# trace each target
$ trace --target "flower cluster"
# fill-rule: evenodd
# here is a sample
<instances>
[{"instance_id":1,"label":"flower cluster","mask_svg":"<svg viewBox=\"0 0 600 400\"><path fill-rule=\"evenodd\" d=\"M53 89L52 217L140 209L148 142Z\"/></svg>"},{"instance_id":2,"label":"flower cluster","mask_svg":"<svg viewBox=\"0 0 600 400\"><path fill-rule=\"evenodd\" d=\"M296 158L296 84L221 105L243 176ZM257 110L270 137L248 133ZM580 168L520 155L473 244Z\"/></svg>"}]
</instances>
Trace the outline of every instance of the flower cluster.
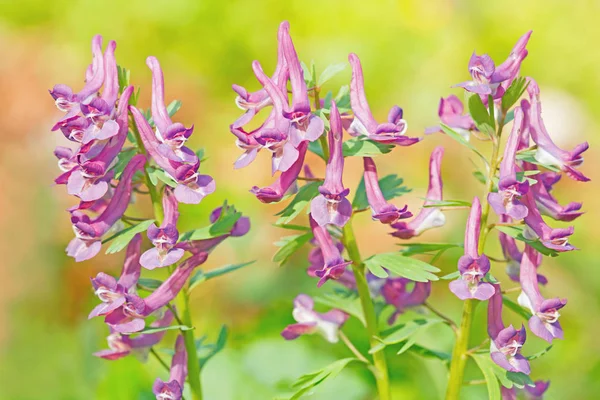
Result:
<instances>
[{"instance_id":1,"label":"flower cluster","mask_svg":"<svg viewBox=\"0 0 600 400\"><path fill-rule=\"evenodd\" d=\"M151 113L145 113L134 106L137 96L133 96L133 87L128 85L128 72L117 66L115 56L116 43L111 40L103 54L101 36L94 36L92 43L93 61L87 70L85 87L77 93L65 85L56 85L50 92L59 110L65 113L52 128L60 130L68 140L76 143L76 150L59 146L55 151L62 173L56 180L56 184L66 184L68 193L79 198L79 204L69 209L75 237L67 247L67 254L79 262L90 259L98 254L103 243L113 241L107 253L126 249L125 261L119 279L102 272L90 280L100 303L89 313L89 318L102 317L109 328L108 349L94 354L99 357L110 360L118 359L136 351L146 352L160 342L175 318L181 324L176 308L170 304L186 286L195 269L206 261L211 250L228 237L245 235L250 227L249 220L229 206L213 210L210 219L211 224L228 220L219 230L210 230L208 235L180 237L177 227L179 203L197 204L216 189L211 176L199 174L200 158L185 144L194 130L173 121L164 100L163 72L156 58L148 56L147 63L153 75ZM182 336L177 339L169 382L155 381L154 390L157 400L181 399L187 372L187 355ZM161 211L151 219L134 218L126 214L134 193L150 193L154 208ZM140 286L141 269L164 268L169 277L152 288ZM146 230L152 247L143 252L141 231ZM139 292L141 287L152 292L143 298ZM134 116L130 123L129 112ZM123 224L131 225L123 230Z\"/></svg>"}]
</instances>

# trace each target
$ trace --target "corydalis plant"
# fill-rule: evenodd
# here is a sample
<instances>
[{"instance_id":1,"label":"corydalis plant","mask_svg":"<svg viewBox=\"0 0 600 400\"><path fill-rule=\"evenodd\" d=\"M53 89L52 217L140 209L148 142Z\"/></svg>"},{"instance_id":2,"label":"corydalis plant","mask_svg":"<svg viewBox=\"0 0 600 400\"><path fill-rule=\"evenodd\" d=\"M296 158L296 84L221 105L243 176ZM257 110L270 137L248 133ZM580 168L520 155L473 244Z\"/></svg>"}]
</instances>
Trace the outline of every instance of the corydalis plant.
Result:
<instances>
[{"instance_id":1,"label":"corydalis plant","mask_svg":"<svg viewBox=\"0 0 600 400\"><path fill-rule=\"evenodd\" d=\"M78 204L68 209L75 236L67 247L67 254L79 262L93 258L99 253L103 244L110 243L106 253L116 253L126 248L125 260L119 278L102 272L90 280L100 303L89 313L89 318L101 317L109 329L108 348L94 354L108 360L116 360L134 353L154 355L163 366L170 369L154 348L162 341L168 330L179 329L181 333L177 339L168 381L157 379L152 390L158 400L178 400L187 390L192 394L187 398L202 399L199 353L205 349L196 346L188 298L191 290L206 277L197 267L205 263L213 249L228 237L245 235L250 227L248 219L226 204L211 213L210 226L179 235L177 227L179 216L178 203L198 204L205 196L215 192L215 184L211 176L199 174L201 157L185 145L194 130L170 119L180 106L178 101L165 105L163 74L157 59L149 56L146 62L153 75L151 112L144 112L136 107L138 95L129 84L129 72L117 66L115 56L116 43L110 40L103 54L102 37L98 35L92 41L93 61L85 73L86 82L83 89L76 93L66 85L57 85L49 92L64 115L54 124L52 130L60 130L76 148L58 147L55 151L62 173L56 180L56 184L66 184L68 193L78 198ZM133 217L131 213L136 211L131 200L142 200L148 193L155 213L151 218ZM163 268L167 277L164 281L141 278L142 268L149 269ZM210 271L213 277L240 268L228 266L220 270ZM142 234L145 230L152 246L143 252Z\"/></svg>"},{"instance_id":2,"label":"corydalis plant","mask_svg":"<svg viewBox=\"0 0 600 400\"><path fill-rule=\"evenodd\" d=\"M580 202L561 206L549 192L564 173L578 181L588 180L579 170L587 142L570 151L561 150L552 140L542 120L539 88L533 79L518 76L526 55L531 32L526 33L517 42L506 61L497 66L489 55L472 55L468 65L472 79L456 86L466 89L466 107L455 94L441 100L438 111L441 125L425 130L429 135L440 131L474 153L481 162L474 174L483 185L483 194L470 201L443 199L442 166L443 147L435 148L430 158L428 190L422 208L413 214L392 199L407 191L395 175L379 178L375 160L392 151L394 147L418 144L421 138L405 136L408 126L400 107L392 106L386 122L379 122L367 102L362 64L355 53L348 56L353 71L349 87L342 87L337 95L323 91L323 84L343 67L328 67L317 77L314 68L300 63L289 34L290 27L286 21L279 28L278 62L271 79L255 60L253 69L261 88L252 94L236 85L237 103L246 113L229 127L244 152L235 167L246 166L265 147L273 153L273 171L281 173L271 186L250 190L263 203L275 203L292 197L291 203L279 212L278 226L299 231L298 235L283 238L273 259L283 265L306 243L312 242L307 275L318 278L319 292L340 284L334 293L314 298L301 293L294 302L294 322L281 332L286 340L317 332L333 343L341 339L353 355L296 382L294 399L325 380L311 377L334 375L326 372L354 361L368 365L374 373L379 399L391 399L385 349L402 341L400 353L413 350L418 354L436 358L448 365L450 374L446 399L459 399L467 359L472 358L485 372L490 398L514 398L518 384L527 395L541 397L549 383L531 381L527 329L504 325L502 314L504 309L518 310L520 315L528 315L529 332L548 341L564 336L558 320L566 299L544 299L538 286L549 282L537 272L544 256L575 249L567 242L574 229L553 229L542 215L568 222L582 215ZM362 258L351 224L358 213L369 209L373 220L390 225L393 236L404 241L445 225L445 211L469 209L463 246L450 243L401 243L403 250ZM444 278L452 280L449 290L465 303L462 319L458 324L427 303L438 268L433 266L444 252L462 247L465 251L457 262L458 270ZM451 355L415 344L417 334L437 322L448 325L457 337ZM469 350L469 338L475 304L487 300L490 351L480 350L486 343ZM357 349L344 333L344 323L355 316L363 323L371 345L367 355ZM520 282L523 293L519 299L525 310L508 297L514 288L501 289L495 264L507 264L506 272L512 281ZM364 177L358 184L349 185L343 169L345 157L363 157ZM505 260L486 255L486 242L497 230ZM309 151L325 161L325 177L315 177L306 161ZM244 127L263 110L271 110L258 128L247 131ZM410 313L398 324L395 318L412 308L425 313L410 321ZM291 223L310 204L308 224ZM336 304L337 308L324 313L314 310L317 303ZM385 335L381 335L381 316L391 313ZM486 157L476 141L489 142L491 155ZM512 122L512 131L505 145L502 141L503 129ZM413 255L434 255L429 262L409 257ZM344 141L344 131L353 137ZM292 96L287 97L289 80ZM359 312L353 302L361 303Z\"/></svg>"}]
</instances>

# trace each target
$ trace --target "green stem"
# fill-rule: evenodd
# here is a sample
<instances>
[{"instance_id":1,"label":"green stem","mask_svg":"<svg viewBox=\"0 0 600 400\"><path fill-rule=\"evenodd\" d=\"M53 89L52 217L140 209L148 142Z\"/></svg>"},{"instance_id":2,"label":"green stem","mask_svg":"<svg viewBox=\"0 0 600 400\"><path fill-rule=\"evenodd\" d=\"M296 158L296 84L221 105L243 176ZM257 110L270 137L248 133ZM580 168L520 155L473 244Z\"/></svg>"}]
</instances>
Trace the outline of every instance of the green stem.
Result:
<instances>
[{"instance_id":1,"label":"green stem","mask_svg":"<svg viewBox=\"0 0 600 400\"><path fill-rule=\"evenodd\" d=\"M452 359L450 365L449 380L446 395L446 400L455 400L459 398L461 388L463 384L464 372L468 356L468 345L476 300L470 299L464 302L462 316L459 328L457 334L457 338L452 353ZM505 117L504 112L500 117L496 136L493 139L493 145L492 154L483 205L480 228L480 237L478 249L478 254L483 254L488 231L488 219L490 211L490 205L487 201L488 194L492 192L493 188L493 178L495 177L499 162L500 141Z\"/></svg>"},{"instance_id":2,"label":"green stem","mask_svg":"<svg viewBox=\"0 0 600 400\"><path fill-rule=\"evenodd\" d=\"M343 228L343 235L342 239L351 261L353 262L352 267L356 281L357 289L360 299L365 319L367 331L369 336L369 341L372 348L379 343L375 338L379 333L377 318L365 274L365 266L361 258L352 226L352 219L350 219ZM390 386L387 363L383 349L373 354L374 371L379 395L379 400L391 400Z\"/></svg>"},{"instance_id":3,"label":"green stem","mask_svg":"<svg viewBox=\"0 0 600 400\"><path fill-rule=\"evenodd\" d=\"M324 132L319 138L319 142L321 146L323 152L323 156L326 161L328 160L330 155L329 152L329 148L327 140L327 136ZM319 87L315 87L314 90L314 95L315 111L317 111L321 108L320 99L319 95L320 89Z\"/></svg>"},{"instance_id":4,"label":"green stem","mask_svg":"<svg viewBox=\"0 0 600 400\"><path fill-rule=\"evenodd\" d=\"M202 391L200 377L200 367L195 343L194 330L187 330L182 332L184 339L188 361L188 381L191 388L193 400L202 400ZM151 199L157 224L160 224L164 218L164 211L162 205L162 201L158 188L152 183L147 168L144 172L147 185ZM185 288L177 295L181 302L181 306L183 314L182 319L183 323L188 326L192 326L191 312L189 306L189 296ZM138 148L142 154L148 155L136 125L131 124ZM168 272L172 274L172 269L168 267Z\"/></svg>"}]
</instances>

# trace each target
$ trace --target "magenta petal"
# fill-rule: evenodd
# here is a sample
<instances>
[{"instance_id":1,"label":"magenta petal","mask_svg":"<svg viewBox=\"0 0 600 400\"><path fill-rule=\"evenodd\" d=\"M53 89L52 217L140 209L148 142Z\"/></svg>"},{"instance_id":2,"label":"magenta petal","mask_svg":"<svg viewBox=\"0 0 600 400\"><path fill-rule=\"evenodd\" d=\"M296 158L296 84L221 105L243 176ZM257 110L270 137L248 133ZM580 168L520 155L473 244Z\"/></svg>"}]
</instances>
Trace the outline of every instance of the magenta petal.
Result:
<instances>
[{"instance_id":1,"label":"magenta petal","mask_svg":"<svg viewBox=\"0 0 600 400\"><path fill-rule=\"evenodd\" d=\"M214 179L207 175L199 175L194 183L188 185L184 184L180 184L174 189L175 196L179 202L186 204L199 204L203 198L215 191L216 187Z\"/></svg>"},{"instance_id":2,"label":"magenta petal","mask_svg":"<svg viewBox=\"0 0 600 400\"><path fill-rule=\"evenodd\" d=\"M130 351L116 351L108 349L107 350L103 350L93 353L94 356L102 358L108 360L116 360L124 357L130 354Z\"/></svg>"},{"instance_id":3,"label":"magenta petal","mask_svg":"<svg viewBox=\"0 0 600 400\"><path fill-rule=\"evenodd\" d=\"M105 302L99 304L92 310L88 316L88 319L102 315L106 315L121 306L125 303L125 295L119 298L108 303L103 303Z\"/></svg>"},{"instance_id":4,"label":"magenta petal","mask_svg":"<svg viewBox=\"0 0 600 400\"><path fill-rule=\"evenodd\" d=\"M84 261L92 258L100 252L101 246L101 240L91 241L85 241L78 238L73 238L67 247L67 255L75 258L75 261L78 262Z\"/></svg>"},{"instance_id":5,"label":"magenta petal","mask_svg":"<svg viewBox=\"0 0 600 400\"><path fill-rule=\"evenodd\" d=\"M281 333L282 337L283 337L287 340L293 340L304 334L310 334L315 332L317 327L317 322L311 323L300 323L288 325Z\"/></svg>"}]
</instances>

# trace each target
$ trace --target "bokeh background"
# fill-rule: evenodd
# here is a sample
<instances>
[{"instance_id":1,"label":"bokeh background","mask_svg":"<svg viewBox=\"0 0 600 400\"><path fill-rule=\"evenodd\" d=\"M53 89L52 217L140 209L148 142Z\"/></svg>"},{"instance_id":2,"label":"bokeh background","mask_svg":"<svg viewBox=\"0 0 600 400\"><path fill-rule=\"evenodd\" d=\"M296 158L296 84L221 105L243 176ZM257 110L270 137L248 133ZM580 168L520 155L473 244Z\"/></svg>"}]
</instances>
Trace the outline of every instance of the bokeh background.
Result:
<instances>
[{"instance_id":1,"label":"bokeh background","mask_svg":"<svg viewBox=\"0 0 600 400\"><path fill-rule=\"evenodd\" d=\"M61 134L48 131L58 113L46 90L59 82L78 88L90 59L89 42L96 32L118 42L118 63L132 70L132 83L142 87L142 106L148 106L151 83L145 57L157 55L165 71L168 98L184 101L176 119L196 128L190 147L204 147L209 158L201 168L217 180L218 190L197 207L182 207L184 229L205 225L209 211L227 199L252 218L253 230L245 238L226 242L212 256L206 268L257 259L257 263L237 273L205 283L193 292L194 326L213 340L222 323L231 329L227 348L211 361L202 374L207 400L263 400L282 392L293 379L348 354L342 344L328 345L318 337L306 337L293 342L284 342L278 334L291 320L291 301L298 292L316 293L315 282L305 275L305 250L283 269L271 261L277 238L290 234L271 226L281 205L262 205L247 191L251 186L269 184L267 155L244 170L233 171L232 164L239 154L227 127L240 113L233 101L232 82L257 89L250 64L256 58L270 71L276 62L276 26L288 18L300 58L322 70L329 64L346 61L348 52L359 53L365 70L368 95L375 114L382 118L393 103L403 106L412 136L437 122L438 97L461 92L449 86L467 79L467 62L472 51L487 52L499 63L504 60L518 37L531 28L534 32L522 73L536 78L542 89L546 123L556 141L569 147L586 140L591 143L583 169L593 182L579 185L565 178L556 194L562 202L583 201L586 214L575 222L574 244L582 250L544 261L543 269L550 281L545 293L570 299L561 319L567 340L557 342L550 353L533 363L533 377L552 380L549 399L594 399L600 391L599 297L600 275L598 252L600 142L597 119L600 102L599 1L566 2L559 0L483 2L475 1L268 1L115 1L20 0L0 2L0 257L0 399L151 399L151 383L164 372L151 360L144 367L133 356L113 363L94 358L91 353L105 346L106 329L100 320L85 320L94 302L88 279L99 271L118 272L123 255L101 256L80 264L65 256L63 249L72 236L66 208L73 203L63 188L51 185L58 172L51 150L65 141ZM469 155L447 137L435 134L416 146L398 149L378 162L383 173L398 173L414 191L402 199L416 210L426 189L428 154L435 145L446 146L443 171L446 199L468 199L482 190L472 177ZM440 363L389 351L395 399L438 399L444 394L445 374ZM310 399L371 400L372 377L352 366L335 381L324 385ZM355 221L362 253L366 255L398 248L383 226L371 222L366 212ZM465 214L453 212L446 226L418 240L461 242ZM457 319L462 304L447 291L447 281L435 282L432 302ZM419 342L442 351L451 347L449 332L431 330ZM346 186L355 188L361 172L356 159L347 163ZM357 322L350 322L346 331L363 351L368 346ZM473 344L485 338L484 307L478 308ZM450 251L439 262L444 274L454 271L458 254ZM350 67L325 86L330 91L350 82ZM486 398L484 385L465 388L464 399ZM528 352L544 348L538 340L530 337ZM478 378L478 370L470 366L467 378ZM517 323L517 319L507 310L506 320ZM497 265L495 274L507 280ZM493 243L489 252L500 254ZM150 212L141 206L139 214Z\"/></svg>"}]
</instances>

